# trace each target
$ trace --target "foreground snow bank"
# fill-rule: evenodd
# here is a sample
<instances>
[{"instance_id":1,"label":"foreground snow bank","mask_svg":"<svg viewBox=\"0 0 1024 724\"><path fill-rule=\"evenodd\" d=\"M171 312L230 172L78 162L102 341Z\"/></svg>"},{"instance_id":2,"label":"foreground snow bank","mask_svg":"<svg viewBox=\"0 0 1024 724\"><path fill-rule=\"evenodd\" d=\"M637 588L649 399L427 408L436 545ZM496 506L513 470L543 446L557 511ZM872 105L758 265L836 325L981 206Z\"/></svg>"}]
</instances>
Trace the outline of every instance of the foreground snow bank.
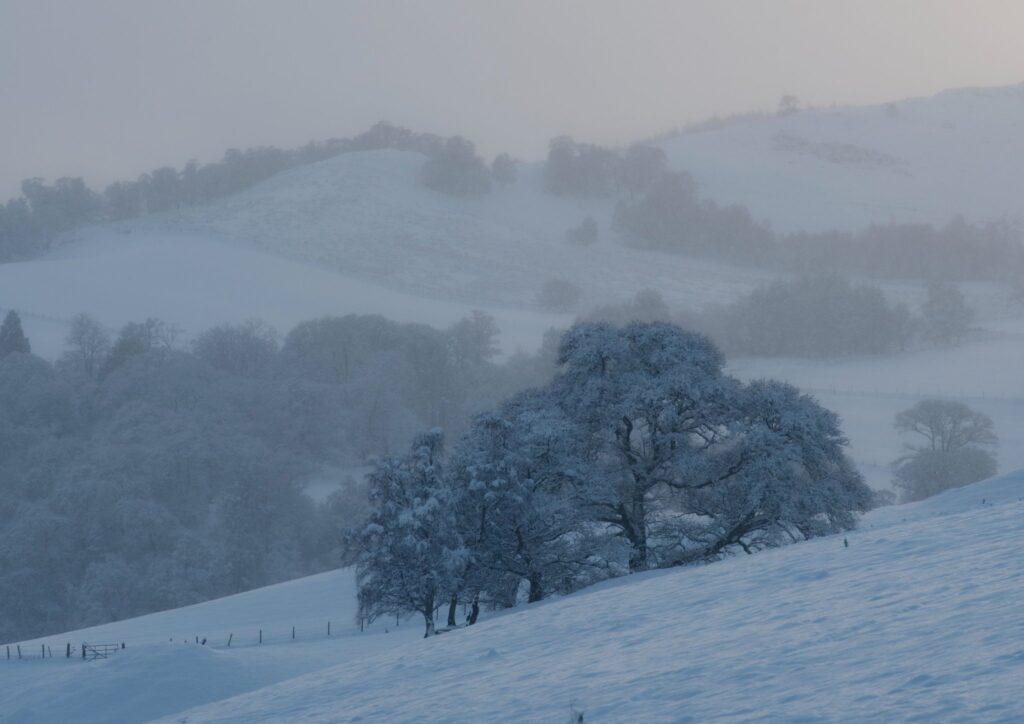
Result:
<instances>
[{"instance_id":1,"label":"foreground snow bank","mask_svg":"<svg viewBox=\"0 0 1024 724\"><path fill-rule=\"evenodd\" d=\"M1024 502L1024 470L1017 470L974 484L949 490L920 502L883 508L873 511L861 521L860 529L877 529L905 522L954 514L1014 502Z\"/></svg>"},{"instance_id":2,"label":"foreground snow bank","mask_svg":"<svg viewBox=\"0 0 1024 724\"><path fill-rule=\"evenodd\" d=\"M424 642L419 623L396 629L384 620L364 634L354 627L355 585L351 571L336 571L201 604L21 644L27 652L47 642L56 659L0 662L0 722L141 722L164 716L166 722L335 721L564 721L573 705L590 721L809 720L813 721L922 720L1018 721L1024 719L1019 683L1024 679L1024 609L1018 603L1024 584L1024 559L1018 553L1024 525L1024 470L911 504L873 511L850 536L821 539L702 567L655 572L613 580L561 600L547 601ZM89 663L59 658L65 642L127 641L128 648L108 660ZM207 648L182 641L196 634L210 638ZM328 618L337 624L330 639L320 630ZM260 627L267 636L263 646L250 641ZM236 634L232 648L223 647L228 634Z\"/></svg>"},{"instance_id":3,"label":"foreground snow bank","mask_svg":"<svg viewBox=\"0 0 1024 724\"><path fill-rule=\"evenodd\" d=\"M407 643L364 660L352 661L173 717L175 722L332 721L559 721L567 718L571 704L585 712L587 721L699 721L713 718L795 720L1020 720L1024 715L1019 685L1024 678L1024 609L1018 603L1024 580L1024 559L1019 554L1024 505L1016 500L957 513L950 497L933 504L933 515L872 529L850 534L848 549L841 538L822 539L710 566L636 576L427 641ZM991 489L1014 488L1010 479L987 483Z\"/></svg>"}]
</instances>

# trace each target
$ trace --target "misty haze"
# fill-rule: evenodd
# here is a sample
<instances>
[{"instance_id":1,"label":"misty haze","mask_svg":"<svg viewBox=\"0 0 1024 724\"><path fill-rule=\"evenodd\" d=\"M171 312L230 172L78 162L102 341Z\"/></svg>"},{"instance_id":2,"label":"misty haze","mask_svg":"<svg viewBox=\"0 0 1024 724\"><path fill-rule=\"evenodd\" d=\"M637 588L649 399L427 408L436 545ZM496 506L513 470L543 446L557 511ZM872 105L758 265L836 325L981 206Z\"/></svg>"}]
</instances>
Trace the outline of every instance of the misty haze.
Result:
<instances>
[{"instance_id":1,"label":"misty haze","mask_svg":"<svg viewBox=\"0 0 1024 724\"><path fill-rule=\"evenodd\" d=\"M0 0L0 691L0 722L360 722L1019 721L1024 719L1024 365L1024 6L1010 0L582 2L270 2Z\"/></svg>"}]
</instances>

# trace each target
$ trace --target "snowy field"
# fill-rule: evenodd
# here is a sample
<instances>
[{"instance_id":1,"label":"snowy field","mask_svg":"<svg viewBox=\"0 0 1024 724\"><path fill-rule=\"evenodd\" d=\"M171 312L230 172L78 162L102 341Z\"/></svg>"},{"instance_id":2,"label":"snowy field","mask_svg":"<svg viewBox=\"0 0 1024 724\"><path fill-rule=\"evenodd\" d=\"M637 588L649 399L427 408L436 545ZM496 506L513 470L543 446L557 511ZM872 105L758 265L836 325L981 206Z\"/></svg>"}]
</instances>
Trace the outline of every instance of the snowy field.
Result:
<instances>
[{"instance_id":1,"label":"snowy field","mask_svg":"<svg viewBox=\"0 0 1024 724\"><path fill-rule=\"evenodd\" d=\"M145 237L113 234L103 228L79 232L79 239L36 261L0 265L0 307L18 309L35 352L53 360L62 350L70 319L76 314L86 312L114 331L126 323L154 316L178 327L186 338L217 324L263 319L284 334L296 324L325 315L380 314L398 322L417 322L445 328L478 307L494 316L502 331L503 350L507 355L519 349L534 350L546 328L568 325L571 315L551 314L536 310L475 305L424 297L385 287L318 266L210 239L160 234Z\"/></svg>"},{"instance_id":2,"label":"snowy field","mask_svg":"<svg viewBox=\"0 0 1024 724\"><path fill-rule=\"evenodd\" d=\"M654 572L628 577L482 621L479 625L424 641L415 621L384 633L382 622L363 634L353 627L354 589L349 571L329 573L190 607L22 644L26 650L48 642L56 653L68 641L125 641L129 648L104 661L65 660L1 661L0 722L137 722L165 716L165 722L358 721L420 722L567 721L572 706L590 722L773 721L1020 721L1024 716L1024 609L1018 603L1024 580L1024 560L1017 551L1024 529L1024 474L1023 470L914 504L875 510L849 538L831 537L700 567ZM259 627L274 635L260 647L252 639ZM197 635L210 639L206 647L182 642ZM328 618L338 623L330 640L324 629ZM236 633L232 649L224 646L229 633Z\"/></svg>"}]
</instances>

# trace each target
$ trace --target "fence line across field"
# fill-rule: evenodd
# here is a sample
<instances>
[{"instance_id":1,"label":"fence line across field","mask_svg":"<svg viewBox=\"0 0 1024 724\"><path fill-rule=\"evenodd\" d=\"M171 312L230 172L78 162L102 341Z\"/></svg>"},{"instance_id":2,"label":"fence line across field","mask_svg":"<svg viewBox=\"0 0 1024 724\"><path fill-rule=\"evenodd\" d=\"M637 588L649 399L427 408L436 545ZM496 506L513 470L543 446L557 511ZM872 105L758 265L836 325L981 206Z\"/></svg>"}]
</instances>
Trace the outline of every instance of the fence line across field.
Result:
<instances>
[{"instance_id":1,"label":"fence line across field","mask_svg":"<svg viewBox=\"0 0 1024 724\"><path fill-rule=\"evenodd\" d=\"M332 638L332 621L328 620L323 628L318 628L317 633L309 634L310 629L304 630L294 625L284 631L259 628L239 635L234 632L229 632L226 639L216 640L210 637L196 634L179 638L170 637L167 642L206 646L217 649L238 648L265 645L271 645L301 640L305 641ZM4 644L3 660L12 661L55 659L90 661L109 658L118 652L127 649L126 641L107 643L89 643L73 644L68 642L56 645L58 654L54 655L53 644Z\"/></svg>"}]
</instances>

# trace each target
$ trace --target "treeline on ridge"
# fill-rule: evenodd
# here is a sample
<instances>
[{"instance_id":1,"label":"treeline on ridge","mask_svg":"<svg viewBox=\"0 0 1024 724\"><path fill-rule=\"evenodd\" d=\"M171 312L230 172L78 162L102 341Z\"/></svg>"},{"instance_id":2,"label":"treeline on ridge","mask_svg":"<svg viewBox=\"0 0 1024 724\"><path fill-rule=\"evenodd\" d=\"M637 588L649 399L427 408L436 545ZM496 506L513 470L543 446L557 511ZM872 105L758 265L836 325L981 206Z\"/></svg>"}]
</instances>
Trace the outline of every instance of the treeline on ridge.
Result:
<instances>
[{"instance_id":1,"label":"treeline on ridge","mask_svg":"<svg viewBox=\"0 0 1024 724\"><path fill-rule=\"evenodd\" d=\"M59 233L90 224L121 220L201 204L244 190L282 171L352 152L385 149L420 152L431 160L424 169L423 182L432 188L457 195L489 191L492 179L501 186L515 179L516 165L507 154L500 154L489 167L476 155L474 144L460 137L446 138L433 134L419 133L381 121L365 132L351 138L334 138L287 150L265 146L242 150L229 149L220 161L204 164L189 160L181 169L165 166L141 175L136 181L116 181L100 192L90 189L82 178L63 177L48 185L42 178L28 178L21 183L22 195L0 205L0 263L28 259L45 251Z\"/></svg>"}]
</instances>

